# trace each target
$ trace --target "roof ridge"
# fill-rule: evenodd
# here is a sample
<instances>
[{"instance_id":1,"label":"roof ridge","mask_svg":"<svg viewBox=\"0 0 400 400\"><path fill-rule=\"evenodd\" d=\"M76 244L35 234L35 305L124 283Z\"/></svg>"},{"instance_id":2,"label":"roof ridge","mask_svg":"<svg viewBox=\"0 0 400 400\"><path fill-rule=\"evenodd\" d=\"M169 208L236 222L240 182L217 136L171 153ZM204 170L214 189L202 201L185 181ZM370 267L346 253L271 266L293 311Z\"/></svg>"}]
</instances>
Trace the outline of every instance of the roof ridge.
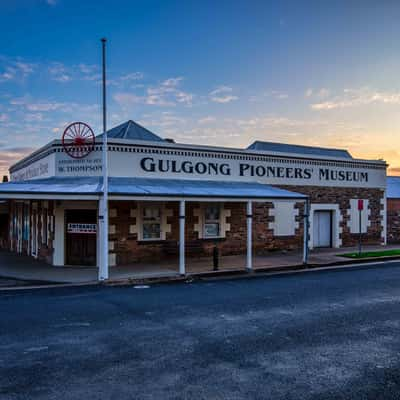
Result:
<instances>
[{"instance_id":1,"label":"roof ridge","mask_svg":"<svg viewBox=\"0 0 400 400\"><path fill-rule=\"evenodd\" d=\"M319 146L300 144L284 142L267 141L261 140L257 140L253 143L263 143L278 144L282 144L286 145L304 147L311 148L315 148L331 150L340 150L347 151L347 149L340 147L329 147Z\"/></svg>"},{"instance_id":2,"label":"roof ridge","mask_svg":"<svg viewBox=\"0 0 400 400\"><path fill-rule=\"evenodd\" d=\"M128 131L130 127L130 125L133 121L132 120L128 120L126 124L126 128L124 134L124 136L126 136Z\"/></svg>"}]
</instances>

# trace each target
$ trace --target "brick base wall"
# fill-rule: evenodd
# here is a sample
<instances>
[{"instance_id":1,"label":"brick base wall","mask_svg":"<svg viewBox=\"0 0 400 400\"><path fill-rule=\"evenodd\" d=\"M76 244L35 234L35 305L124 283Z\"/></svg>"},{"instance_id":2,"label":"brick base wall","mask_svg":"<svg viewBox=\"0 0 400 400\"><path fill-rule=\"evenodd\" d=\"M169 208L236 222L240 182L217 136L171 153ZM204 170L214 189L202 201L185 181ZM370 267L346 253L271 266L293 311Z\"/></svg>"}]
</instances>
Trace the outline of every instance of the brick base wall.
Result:
<instances>
[{"instance_id":1,"label":"brick base wall","mask_svg":"<svg viewBox=\"0 0 400 400\"><path fill-rule=\"evenodd\" d=\"M387 199L387 239L388 243L395 244L400 243L400 199Z\"/></svg>"},{"instance_id":2,"label":"brick base wall","mask_svg":"<svg viewBox=\"0 0 400 400\"><path fill-rule=\"evenodd\" d=\"M179 228L179 204L175 202L166 203L166 209L172 211L172 215L166 220L171 227L171 232L166 234L166 240L150 242L139 241L137 233L129 234L129 226L136 223L136 218L131 217L131 209L136 209L138 205L134 202L119 201L110 203L110 209L116 209L116 216L110 218L110 225L115 225L115 234L110 235L109 239L113 244L117 265L127 264L142 261L175 258L178 254ZM230 216L226 218L230 226L230 230L226 232L225 238L211 239L199 239L195 227L199 222L194 210L200 207L200 203L188 202L186 206L185 233L186 256L193 257L212 256L214 245L218 247L221 255L245 254L247 245L246 203L228 202L224 203L224 210L230 210ZM267 227L274 217L270 216L269 210L273 207L273 203L254 203L253 214L253 244L256 254L262 254L275 249L301 249L303 238L303 225L302 221L303 205L300 203L295 206L300 209L298 218L300 227L296 230L295 235L286 237L278 237L273 235L273 231Z\"/></svg>"}]
</instances>

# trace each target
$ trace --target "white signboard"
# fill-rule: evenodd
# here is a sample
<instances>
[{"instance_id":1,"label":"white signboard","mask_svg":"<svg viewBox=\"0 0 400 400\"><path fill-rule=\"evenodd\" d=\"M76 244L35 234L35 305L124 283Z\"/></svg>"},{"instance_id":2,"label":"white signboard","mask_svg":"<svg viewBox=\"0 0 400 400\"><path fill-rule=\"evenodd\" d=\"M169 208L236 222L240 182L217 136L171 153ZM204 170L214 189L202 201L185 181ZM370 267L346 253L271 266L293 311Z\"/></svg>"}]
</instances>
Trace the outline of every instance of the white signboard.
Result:
<instances>
[{"instance_id":1,"label":"white signboard","mask_svg":"<svg viewBox=\"0 0 400 400\"><path fill-rule=\"evenodd\" d=\"M37 179L47 178L53 176L54 176L55 172L54 168L55 164L55 154L50 154L42 159L33 163L29 164L28 166L10 174L11 181L19 181Z\"/></svg>"},{"instance_id":2,"label":"white signboard","mask_svg":"<svg viewBox=\"0 0 400 400\"><path fill-rule=\"evenodd\" d=\"M347 187L386 188L386 169L384 164L363 162L348 162L337 160L313 160L254 154L233 152L208 152L193 148L174 149L170 147L132 147L113 145L108 154L109 170L109 177L140 177L164 179L183 179L225 181L255 182L278 185L315 186ZM22 180L33 179L51 176L66 177L91 176L102 176L102 166L101 151L95 150L86 157L81 159L74 159L62 152L57 152L12 174L12 180Z\"/></svg>"},{"instance_id":3,"label":"white signboard","mask_svg":"<svg viewBox=\"0 0 400 400\"><path fill-rule=\"evenodd\" d=\"M73 234L96 234L97 230L97 224L93 224L73 223L68 223L67 228L67 232Z\"/></svg>"},{"instance_id":4,"label":"white signboard","mask_svg":"<svg viewBox=\"0 0 400 400\"><path fill-rule=\"evenodd\" d=\"M257 182L268 184L291 185L302 185L353 187L386 187L386 169L382 167L355 166L341 162L304 162L294 159L270 159L273 161L259 161L260 157L243 157L243 159L226 159L214 157L196 157L176 155L162 155L134 153L122 153L112 153L110 165L110 176L131 177L165 178L172 179L188 179L222 181L234 181Z\"/></svg>"}]
</instances>

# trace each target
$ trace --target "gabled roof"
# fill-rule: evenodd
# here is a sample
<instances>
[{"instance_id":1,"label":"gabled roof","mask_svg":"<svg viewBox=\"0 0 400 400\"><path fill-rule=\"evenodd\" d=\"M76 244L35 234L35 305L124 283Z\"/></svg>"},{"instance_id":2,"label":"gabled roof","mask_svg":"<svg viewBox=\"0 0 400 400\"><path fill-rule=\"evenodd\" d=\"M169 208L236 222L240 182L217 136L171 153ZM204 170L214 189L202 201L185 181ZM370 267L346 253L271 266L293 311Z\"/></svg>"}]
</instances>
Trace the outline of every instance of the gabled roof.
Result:
<instances>
[{"instance_id":1,"label":"gabled roof","mask_svg":"<svg viewBox=\"0 0 400 400\"><path fill-rule=\"evenodd\" d=\"M388 176L387 179L387 198L400 198L400 176Z\"/></svg>"},{"instance_id":2,"label":"gabled roof","mask_svg":"<svg viewBox=\"0 0 400 400\"><path fill-rule=\"evenodd\" d=\"M124 139L129 140L138 141L136 140L151 141L155 141L159 142L165 140L140 125L132 120L128 120L128 121L117 126L107 131L108 138ZM103 134L101 134L96 137L101 138Z\"/></svg>"},{"instance_id":3,"label":"gabled roof","mask_svg":"<svg viewBox=\"0 0 400 400\"><path fill-rule=\"evenodd\" d=\"M329 148L325 148L308 146L280 143L260 141L256 141L246 148L252 150L276 152L289 153L308 155L322 156L344 158L351 159L353 158L350 153L346 150Z\"/></svg>"}]
</instances>

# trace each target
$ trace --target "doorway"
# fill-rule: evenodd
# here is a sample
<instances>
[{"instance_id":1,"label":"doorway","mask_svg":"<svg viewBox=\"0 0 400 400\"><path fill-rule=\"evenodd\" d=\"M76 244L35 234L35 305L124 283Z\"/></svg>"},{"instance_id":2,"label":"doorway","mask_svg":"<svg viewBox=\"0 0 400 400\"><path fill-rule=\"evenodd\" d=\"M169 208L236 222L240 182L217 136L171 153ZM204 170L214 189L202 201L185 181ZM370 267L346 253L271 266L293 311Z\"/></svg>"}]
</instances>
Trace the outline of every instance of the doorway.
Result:
<instances>
[{"instance_id":1,"label":"doorway","mask_svg":"<svg viewBox=\"0 0 400 400\"><path fill-rule=\"evenodd\" d=\"M96 210L66 210L65 218L66 240L66 265L92 266L96 265L97 230L97 214Z\"/></svg>"},{"instance_id":2,"label":"doorway","mask_svg":"<svg viewBox=\"0 0 400 400\"><path fill-rule=\"evenodd\" d=\"M313 217L313 231L314 247L332 247L332 210L315 210Z\"/></svg>"}]
</instances>

